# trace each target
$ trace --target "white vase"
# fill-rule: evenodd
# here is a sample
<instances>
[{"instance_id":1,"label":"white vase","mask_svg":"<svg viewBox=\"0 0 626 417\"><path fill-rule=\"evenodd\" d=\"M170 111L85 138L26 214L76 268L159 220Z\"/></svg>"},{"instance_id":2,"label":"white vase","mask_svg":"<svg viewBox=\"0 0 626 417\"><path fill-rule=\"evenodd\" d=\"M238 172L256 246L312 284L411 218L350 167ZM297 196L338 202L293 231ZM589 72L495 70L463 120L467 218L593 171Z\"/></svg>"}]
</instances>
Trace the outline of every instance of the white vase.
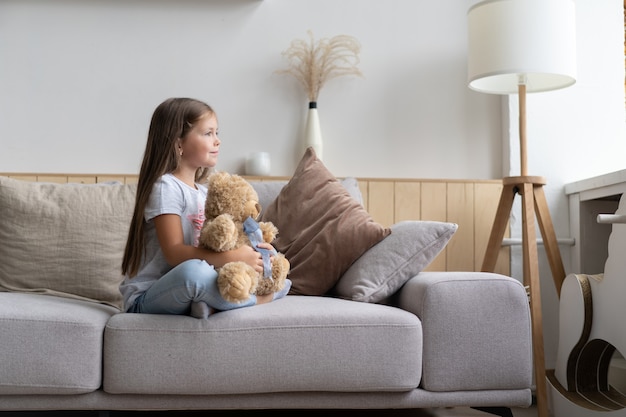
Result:
<instances>
[{"instance_id":1,"label":"white vase","mask_svg":"<svg viewBox=\"0 0 626 417\"><path fill-rule=\"evenodd\" d=\"M317 102L310 102L308 112L304 136L304 150L311 146L315 151L316 155L318 159L322 160L323 152L323 143L317 106Z\"/></svg>"}]
</instances>

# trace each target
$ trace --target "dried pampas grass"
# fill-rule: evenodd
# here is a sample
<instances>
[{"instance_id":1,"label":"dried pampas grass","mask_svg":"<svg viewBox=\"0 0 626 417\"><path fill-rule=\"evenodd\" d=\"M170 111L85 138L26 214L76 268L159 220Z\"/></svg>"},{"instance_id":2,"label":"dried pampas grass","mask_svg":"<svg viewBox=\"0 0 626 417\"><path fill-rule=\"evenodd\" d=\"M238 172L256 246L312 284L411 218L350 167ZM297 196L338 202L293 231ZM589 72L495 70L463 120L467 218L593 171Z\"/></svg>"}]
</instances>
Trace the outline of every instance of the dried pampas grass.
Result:
<instances>
[{"instance_id":1,"label":"dried pampas grass","mask_svg":"<svg viewBox=\"0 0 626 417\"><path fill-rule=\"evenodd\" d=\"M327 81L337 77L350 75L363 76L357 67L359 61L360 44L354 37L346 35L338 35L331 38L323 38L315 42L312 32L308 30L309 42L297 39L292 42L289 48L281 54L291 62L288 69L276 71L279 73L290 74L300 81L305 88L310 102L316 102L320 91Z\"/></svg>"}]
</instances>

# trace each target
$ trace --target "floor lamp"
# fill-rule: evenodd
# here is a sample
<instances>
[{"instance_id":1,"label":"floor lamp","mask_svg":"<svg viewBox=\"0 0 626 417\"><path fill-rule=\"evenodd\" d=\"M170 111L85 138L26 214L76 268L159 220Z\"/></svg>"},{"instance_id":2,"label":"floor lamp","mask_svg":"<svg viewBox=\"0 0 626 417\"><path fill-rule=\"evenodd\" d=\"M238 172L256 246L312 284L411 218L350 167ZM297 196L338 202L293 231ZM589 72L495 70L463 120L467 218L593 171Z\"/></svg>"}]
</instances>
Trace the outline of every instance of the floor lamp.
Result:
<instances>
[{"instance_id":1,"label":"floor lamp","mask_svg":"<svg viewBox=\"0 0 626 417\"><path fill-rule=\"evenodd\" d=\"M548 91L568 87L576 82L575 7L572 0L487 0L470 7L468 14L468 72L469 88L481 92L495 94L518 94L519 104L520 175L503 178L503 188L482 267L482 271L493 271L507 226L515 196L519 194L522 199L522 227L523 273L524 284L529 286L537 405L539 417L548 417L540 287L535 223L536 216L558 294L565 274L559 249L543 188L546 183L543 177L527 175L526 93Z\"/></svg>"}]
</instances>

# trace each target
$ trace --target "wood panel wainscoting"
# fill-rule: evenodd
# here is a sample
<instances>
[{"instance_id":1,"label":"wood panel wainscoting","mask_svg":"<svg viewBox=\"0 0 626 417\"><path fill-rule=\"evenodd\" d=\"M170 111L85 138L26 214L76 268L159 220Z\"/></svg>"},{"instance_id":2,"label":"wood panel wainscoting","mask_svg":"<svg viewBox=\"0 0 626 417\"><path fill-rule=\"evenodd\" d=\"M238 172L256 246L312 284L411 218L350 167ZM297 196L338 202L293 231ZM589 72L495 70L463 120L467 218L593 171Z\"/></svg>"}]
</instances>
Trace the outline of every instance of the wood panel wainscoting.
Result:
<instances>
[{"instance_id":1,"label":"wood panel wainscoting","mask_svg":"<svg viewBox=\"0 0 626 417\"><path fill-rule=\"evenodd\" d=\"M428 271L480 271L502 189L502 182L498 180L410 179L357 178L366 209L376 221L386 226L405 220L425 220L453 222L459 225L458 230L445 249L428 267ZM137 175L60 174L0 173L0 175L26 181L94 184L114 181L127 184L136 183ZM495 271L506 275L510 275L510 249L504 245L500 251ZM245 177L252 181L266 181L287 180L289 177Z\"/></svg>"}]
</instances>

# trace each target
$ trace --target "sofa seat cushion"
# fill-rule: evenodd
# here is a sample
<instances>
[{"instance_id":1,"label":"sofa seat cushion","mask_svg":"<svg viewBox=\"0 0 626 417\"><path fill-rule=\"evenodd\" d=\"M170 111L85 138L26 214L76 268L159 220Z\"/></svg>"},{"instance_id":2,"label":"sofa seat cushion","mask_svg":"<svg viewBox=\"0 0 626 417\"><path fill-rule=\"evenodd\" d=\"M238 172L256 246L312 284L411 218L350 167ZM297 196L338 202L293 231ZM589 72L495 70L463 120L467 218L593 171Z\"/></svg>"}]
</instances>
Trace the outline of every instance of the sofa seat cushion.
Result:
<instances>
[{"instance_id":1,"label":"sofa seat cushion","mask_svg":"<svg viewBox=\"0 0 626 417\"><path fill-rule=\"evenodd\" d=\"M316 391L356 392L379 391L409 391L419 386L421 375L422 329L420 321L415 315L393 307L325 297L288 296L272 303L213 314L206 320L177 316L121 313L111 318L105 329L104 358L104 391L116 394L184 394L196 395Z\"/></svg>"},{"instance_id":2,"label":"sofa seat cushion","mask_svg":"<svg viewBox=\"0 0 626 417\"><path fill-rule=\"evenodd\" d=\"M80 394L94 391L100 387L102 375L102 341L105 324L118 310L112 307L92 302L38 294L6 293L0 292L0 335L2 342L0 352L0 395L43 394Z\"/></svg>"}]
</instances>

